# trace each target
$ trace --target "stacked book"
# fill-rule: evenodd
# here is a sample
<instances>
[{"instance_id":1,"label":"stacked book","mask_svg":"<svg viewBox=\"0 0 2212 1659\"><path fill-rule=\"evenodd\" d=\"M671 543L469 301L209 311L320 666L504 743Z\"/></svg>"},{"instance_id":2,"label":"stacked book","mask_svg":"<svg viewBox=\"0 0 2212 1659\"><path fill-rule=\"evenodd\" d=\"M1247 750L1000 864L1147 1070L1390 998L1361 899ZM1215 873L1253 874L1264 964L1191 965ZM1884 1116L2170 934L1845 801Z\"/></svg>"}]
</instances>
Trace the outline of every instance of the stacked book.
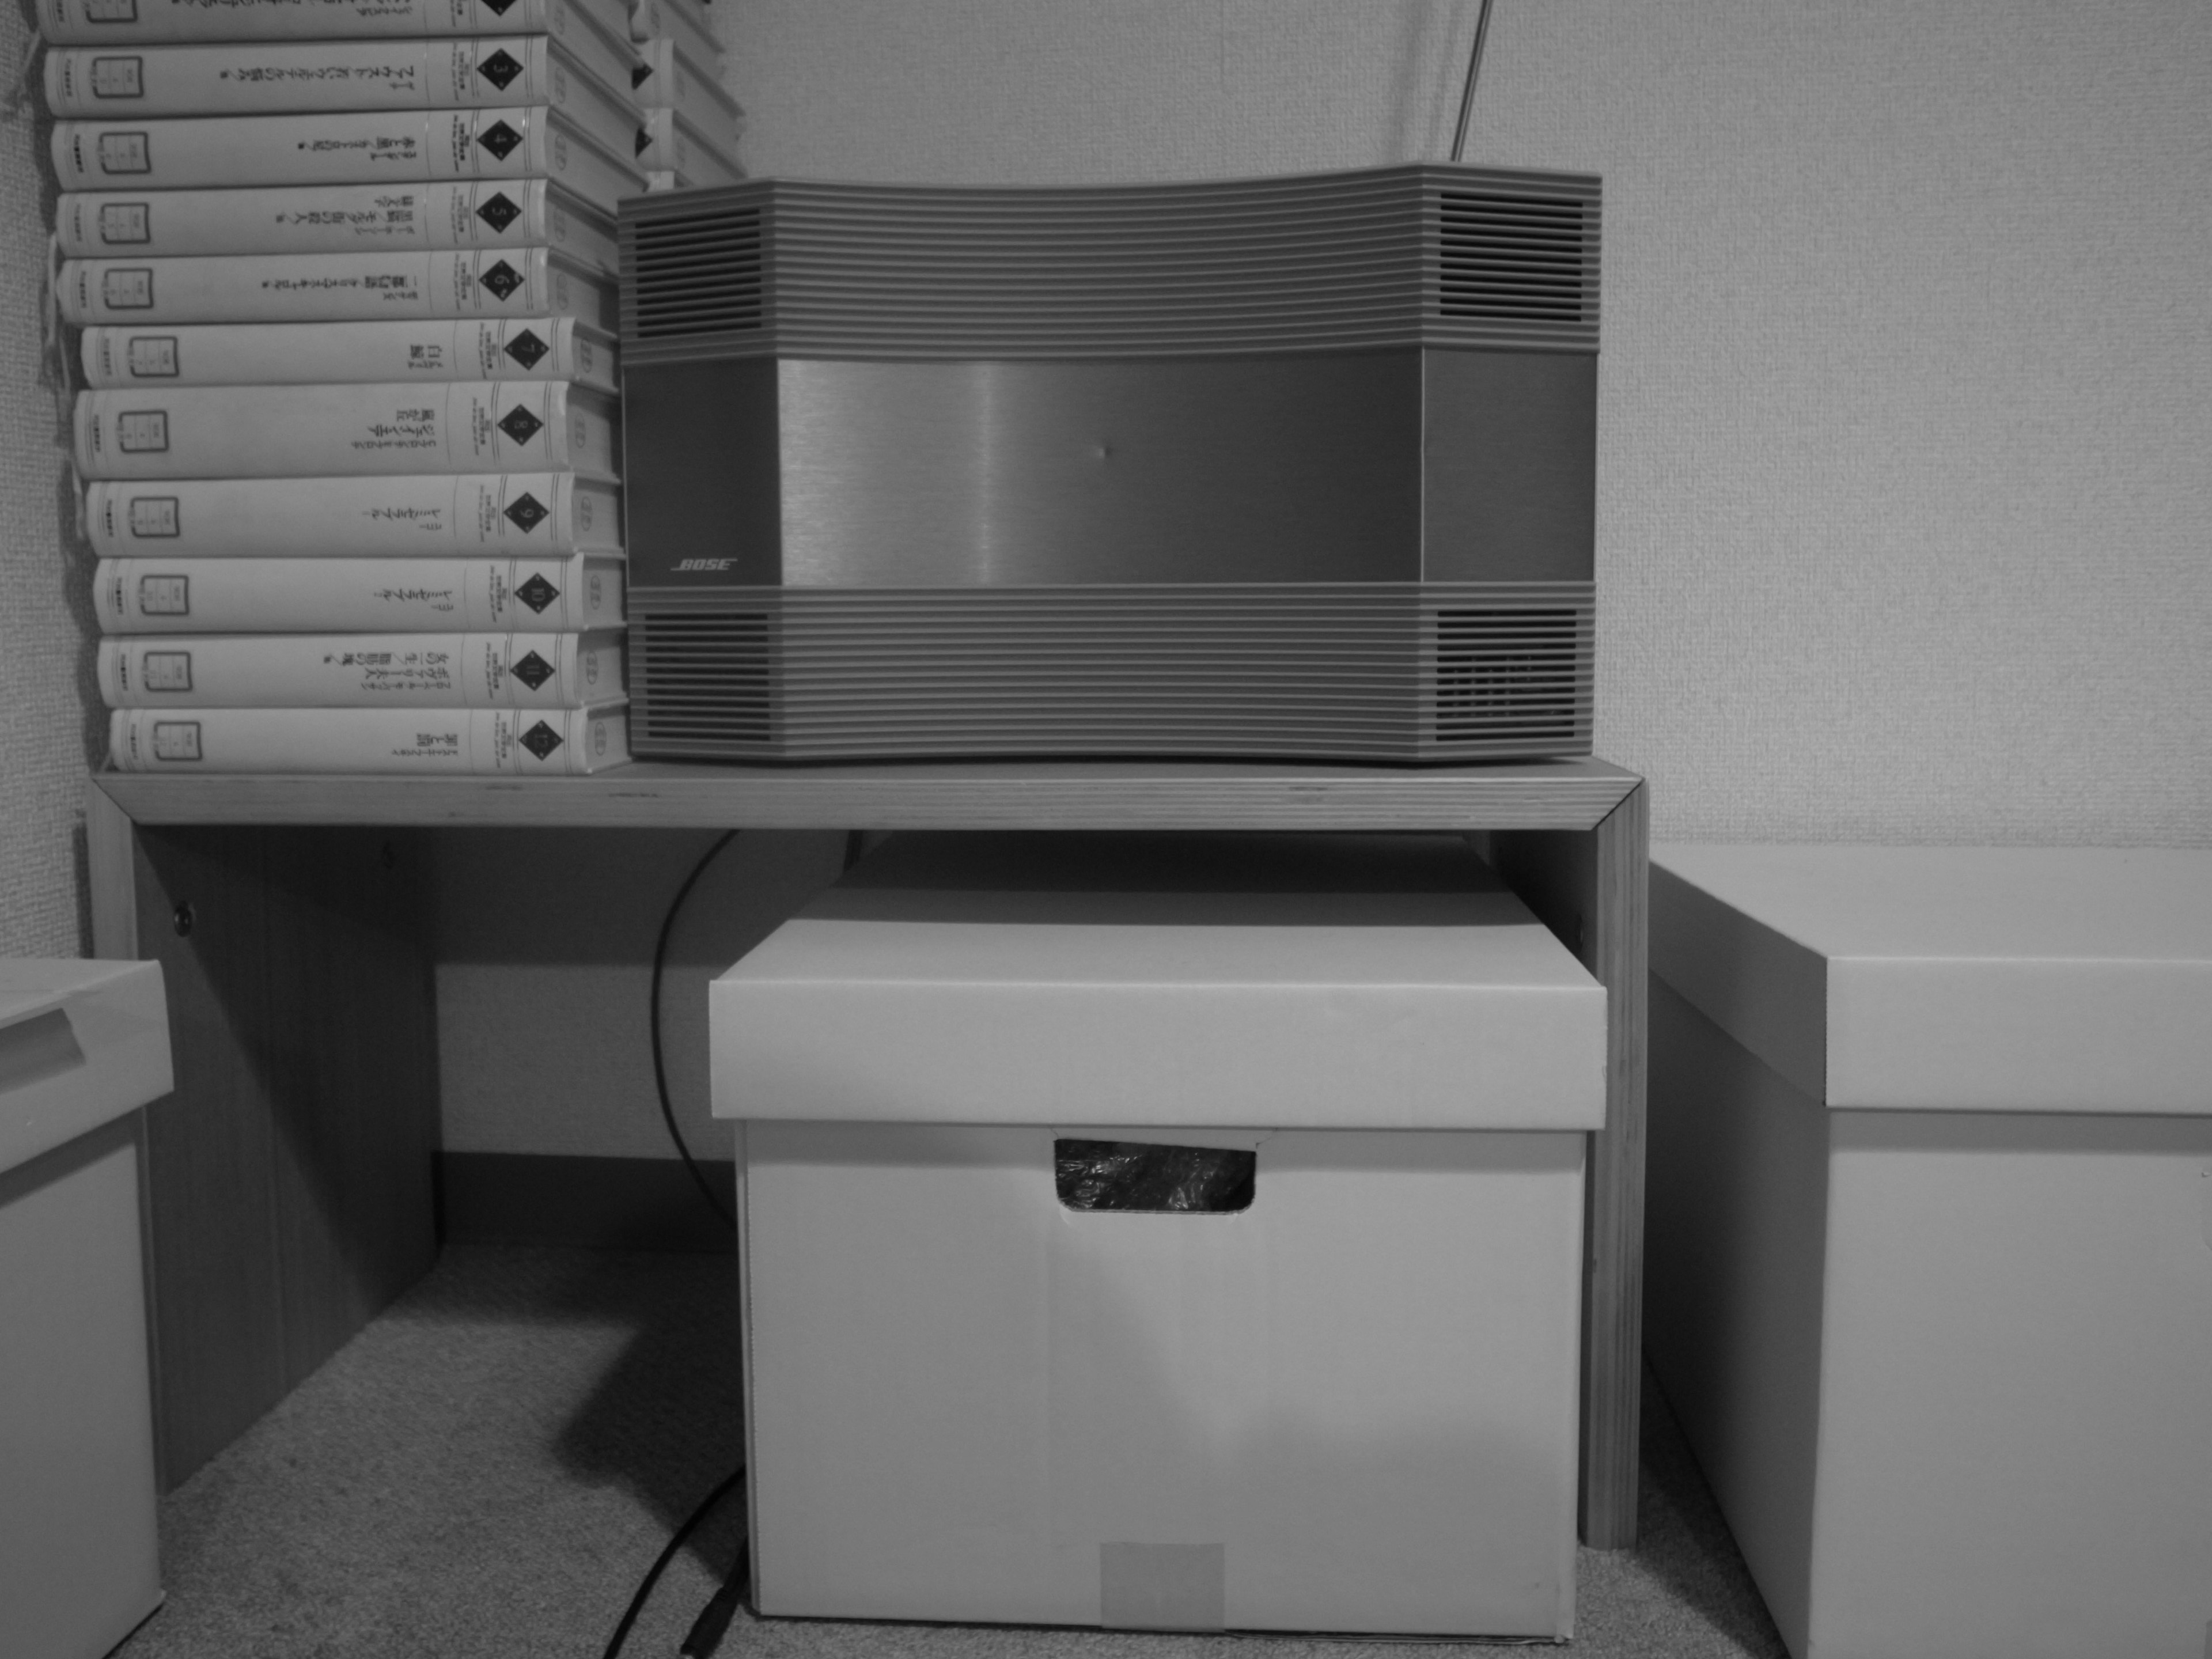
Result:
<instances>
[{"instance_id":1,"label":"stacked book","mask_svg":"<svg viewBox=\"0 0 2212 1659\"><path fill-rule=\"evenodd\" d=\"M82 329L73 439L93 549L112 763L125 770L587 772L626 758L614 205L644 187L624 0L38 0L60 196L54 286L62 319Z\"/></svg>"},{"instance_id":2,"label":"stacked book","mask_svg":"<svg viewBox=\"0 0 2212 1659\"><path fill-rule=\"evenodd\" d=\"M641 110L635 157L654 190L735 183L744 176L737 155L743 112L720 86L721 52L699 0L632 0L629 29L640 61L632 73L634 92Z\"/></svg>"}]
</instances>

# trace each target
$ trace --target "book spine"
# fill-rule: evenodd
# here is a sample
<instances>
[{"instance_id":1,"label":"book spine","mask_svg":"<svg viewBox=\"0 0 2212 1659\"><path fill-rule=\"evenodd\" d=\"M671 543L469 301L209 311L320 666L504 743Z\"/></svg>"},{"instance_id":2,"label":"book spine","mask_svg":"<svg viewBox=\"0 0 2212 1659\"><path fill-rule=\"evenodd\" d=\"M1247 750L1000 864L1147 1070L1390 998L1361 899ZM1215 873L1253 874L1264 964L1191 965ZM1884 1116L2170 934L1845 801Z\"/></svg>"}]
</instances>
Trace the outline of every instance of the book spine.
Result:
<instances>
[{"instance_id":1,"label":"book spine","mask_svg":"<svg viewBox=\"0 0 2212 1659\"><path fill-rule=\"evenodd\" d=\"M119 771L181 773L322 773L586 775L628 761L626 708L618 702L569 711L381 708L306 709L116 710L109 721L110 763Z\"/></svg>"},{"instance_id":2,"label":"book spine","mask_svg":"<svg viewBox=\"0 0 2212 1659\"><path fill-rule=\"evenodd\" d=\"M604 161L596 170L570 153L593 146L564 117L543 104L471 109L197 117L151 120L64 120L56 122L50 149L63 190L158 190L389 182L396 185L448 179L558 177L605 210L635 183L627 169Z\"/></svg>"},{"instance_id":3,"label":"book spine","mask_svg":"<svg viewBox=\"0 0 2212 1659\"><path fill-rule=\"evenodd\" d=\"M658 108L641 112L636 161L647 172L671 171L689 185L728 185L742 181L745 175L732 158L724 155L674 109Z\"/></svg>"},{"instance_id":4,"label":"book spine","mask_svg":"<svg viewBox=\"0 0 2212 1659\"><path fill-rule=\"evenodd\" d=\"M569 317L526 319L193 325L179 327L97 325L83 329L79 352L87 384L94 389L152 383L183 386L479 380L568 380L611 395L617 392L615 347Z\"/></svg>"},{"instance_id":5,"label":"book spine","mask_svg":"<svg viewBox=\"0 0 2212 1659\"><path fill-rule=\"evenodd\" d=\"M98 647L97 666L102 696L111 708L300 708L404 706L432 708L574 708L622 696L622 636L617 633L410 633L399 634L284 634L106 638Z\"/></svg>"},{"instance_id":6,"label":"book spine","mask_svg":"<svg viewBox=\"0 0 2212 1659\"><path fill-rule=\"evenodd\" d=\"M683 0L633 0L629 7L629 33L634 41L641 42L668 37L679 42L684 51L705 70L718 71L723 57L720 44L714 37L702 9L684 3Z\"/></svg>"},{"instance_id":7,"label":"book spine","mask_svg":"<svg viewBox=\"0 0 2212 1659\"><path fill-rule=\"evenodd\" d=\"M611 407L559 381L470 381L463 382L259 386L127 387L78 393L75 414L76 459L87 478L167 478L576 470L609 479L617 477Z\"/></svg>"},{"instance_id":8,"label":"book spine","mask_svg":"<svg viewBox=\"0 0 2212 1659\"><path fill-rule=\"evenodd\" d=\"M45 57L43 79L48 110L55 116L113 119L147 116L221 115L428 109L555 101L548 40L537 37L465 37L449 40L341 40L153 46L123 52L99 48L56 49Z\"/></svg>"},{"instance_id":9,"label":"book spine","mask_svg":"<svg viewBox=\"0 0 2212 1659\"><path fill-rule=\"evenodd\" d=\"M319 186L137 192L71 192L58 198L55 228L61 254L67 258L293 255L520 247L549 243L584 265L611 272L618 269L613 225L539 179L495 183Z\"/></svg>"},{"instance_id":10,"label":"book spine","mask_svg":"<svg viewBox=\"0 0 2212 1659\"><path fill-rule=\"evenodd\" d=\"M554 36L553 62L557 64L565 61L595 78L604 88L635 106L635 99L629 97L637 58L635 45L628 39L626 28L611 31L601 28L581 13L573 15L564 11L556 14L571 25Z\"/></svg>"},{"instance_id":11,"label":"book spine","mask_svg":"<svg viewBox=\"0 0 2212 1659\"><path fill-rule=\"evenodd\" d=\"M593 630L620 627L624 622L623 564L619 559L580 554L563 559L111 559L99 562L94 592L101 630L118 635L283 632L449 633L477 630Z\"/></svg>"},{"instance_id":12,"label":"book spine","mask_svg":"<svg viewBox=\"0 0 2212 1659\"><path fill-rule=\"evenodd\" d=\"M263 479L226 477L156 483L94 482L85 489L85 518L93 550L103 558L155 555L163 559L339 557L415 558L483 554L538 556L582 550L620 554L620 501L615 488L561 472L491 475Z\"/></svg>"},{"instance_id":13,"label":"book spine","mask_svg":"<svg viewBox=\"0 0 2212 1659\"><path fill-rule=\"evenodd\" d=\"M549 0L224 0L219 4L177 0L37 0L38 32L50 46L109 46L149 43L532 33L546 30Z\"/></svg>"},{"instance_id":14,"label":"book spine","mask_svg":"<svg viewBox=\"0 0 2212 1659\"><path fill-rule=\"evenodd\" d=\"M638 66L632 71L634 100L641 109L670 108L684 117L734 163L743 122L743 110L705 71L691 63L672 39L664 37L641 44Z\"/></svg>"},{"instance_id":15,"label":"book spine","mask_svg":"<svg viewBox=\"0 0 2212 1659\"><path fill-rule=\"evenodd\" d=\"M580 318L598 328L618 325L618 291L614 283L538 249L459 249L436 252L237 256L157 259L64 259L55 276L54 289L61 319L74 325L257 322L327 322L551 313Z\"/></svg>"}]
</instances>

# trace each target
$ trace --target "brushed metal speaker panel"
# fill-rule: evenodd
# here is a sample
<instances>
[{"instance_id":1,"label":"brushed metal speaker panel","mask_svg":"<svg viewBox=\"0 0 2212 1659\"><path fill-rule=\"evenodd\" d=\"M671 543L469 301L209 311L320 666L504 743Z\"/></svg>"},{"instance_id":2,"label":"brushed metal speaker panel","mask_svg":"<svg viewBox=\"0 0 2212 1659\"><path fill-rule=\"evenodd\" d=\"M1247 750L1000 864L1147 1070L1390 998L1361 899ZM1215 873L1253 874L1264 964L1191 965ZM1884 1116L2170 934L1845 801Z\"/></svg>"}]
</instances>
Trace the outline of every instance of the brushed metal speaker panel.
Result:
<instances>
[{"instance_id":1,"label":"brushed metal speaker panel","mask_svg":"<svg viewBox=\"0 0 2212 1659\"><path fill-rule=\"evenodd\" d=\"M632 746L639 755L666 758L823 760L993 755L1278 757L1419 763L1587 754L1591 725L1592 586L1583 582L1007 589L849 590L762 588L704 593L637 588L631 592Z\"/></svg>"},{"instance_id":2,"label":"brushed metal speaker panel","mask_svg":"<svg viewBox=\"0 0 2212 1659\"><path fill-rule=\"evenodd\" d=\"M789 586L938 586L1413 580L1420 576L1421 401L1419 353L1297 360L1243 359L1162 362L857 362L820 360L781 363L782 579Z\"/></svg>"},{"instance_id":3,"label":"brushed metal speaker panel","mask_svg":"<svg viewBox=\"0 0 2212 1659\"><path fill-rule=\"evenodd\" d=\"M705 586L733 581L809 586L1449 580L1588 580L1594 572L1595 360L1563 353L1400 352L1294 358L1064 363L725 360L640 365L625 371L629 558L636 586Z\"/></svg>"},{"instance_id":4,"label":"brushed metal speaker panel","mask_svg":"<svg viewBox=\"0 0 2212 1659\"><path fill-rule=\"evenodd\" d=\"M1597 367L1595 356L1496 351L1431 351L1424 354L1423 576L1429 580L1587 580L1594 577Z\"/></svg>"}]
</instances>

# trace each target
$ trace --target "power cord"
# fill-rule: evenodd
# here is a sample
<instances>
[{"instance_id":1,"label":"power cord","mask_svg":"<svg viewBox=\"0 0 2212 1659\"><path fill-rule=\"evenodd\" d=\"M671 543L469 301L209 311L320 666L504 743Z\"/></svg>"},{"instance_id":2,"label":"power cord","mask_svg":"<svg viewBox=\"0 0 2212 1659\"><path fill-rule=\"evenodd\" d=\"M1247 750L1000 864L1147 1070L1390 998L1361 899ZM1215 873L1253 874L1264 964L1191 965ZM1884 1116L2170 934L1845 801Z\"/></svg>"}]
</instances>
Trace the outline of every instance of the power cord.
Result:
<instances>
[{"instance_id":1,"label":"power cord","mask_svg":"<svg viewBox=\"0 0 2212 1659\"><path fill-rule=\"evenodd\" d=\"M739 835L734 829L721 835L698 860L671 902L665 915L655 949L651 984L650 1026L652 1055L659 1109L666 1129L703 1200L728 1229L736 1231L735 1217L719 1198L684 1141L675 1118L667 1083L662 1038L661 992L668 948L674 925L688 896L713 860Z\"/></svg>"},{"instance_id":2,"label":"power cord","mask_svg":"<svg viewBox=\"0 0 2212 1659\"><path fill-rule=\"evenodd\" d=\"M745 1471L742 1463L710 1492L675 1532L644 1577L604 1650L603 1659L617 1659L651 1592L684 1542L726 1495L741 1481ZM685 1653L690 1652L687 1637ZM728 1620L726 1615L722 1622L726 1629Z\"/></svg>"},{"instance_id":3,"label":"power cord","mask_svg":"<svg viewBox=\"0 0 2212 1659\"><path fill-rule=\"evenodd\" d=\"M741 1539L733 1562L720 1589L702 1609L678 1650L684 1659L713 1659L737 1611L750 1592L750 1540Z\"/></svg>"},{"instance_id":4,"label":"power cord","mask_svg":"<svg viewBox=\"0 0 2212 1659\"><path fill-rule=\"evenodd\" d=\"M714 860L741 832L733 829L719 837L696 864L667 908L656 944L650 991L650 1041L659 1108L666 1130L702 1200L727 1228L736 1231L735 1217L719 1198L685 1142L675 1118L666 1077L661 1019L661 994L669 945L676 921L690 893ZM842 872L850 872L866 848L865 832L857 830L848 832Z\"/></svg>"}]
</instances>

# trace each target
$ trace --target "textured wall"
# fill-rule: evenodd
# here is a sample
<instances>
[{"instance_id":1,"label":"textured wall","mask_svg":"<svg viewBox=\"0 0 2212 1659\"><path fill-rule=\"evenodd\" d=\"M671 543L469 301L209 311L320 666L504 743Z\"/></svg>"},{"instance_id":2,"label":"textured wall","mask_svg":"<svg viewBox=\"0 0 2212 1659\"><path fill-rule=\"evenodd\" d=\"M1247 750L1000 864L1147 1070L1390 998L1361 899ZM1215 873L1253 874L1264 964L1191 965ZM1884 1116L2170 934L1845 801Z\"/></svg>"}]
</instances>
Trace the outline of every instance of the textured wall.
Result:
<instances>
[{"instance_id":1,"label":"textured wall","mask_svg":"<svg viewBox=\"0 0 2212 1659\"><path fill-rule=\"evenodd\" d=\"M89 946L82 873L82 799L88 761L102 725L89 641L94 636L87 563L73 544L58 404L41 360L46 210L55 194L46 153L48 131L35 94L14 101L32 35L24 9L0 9L0 65L7 66L9 108L0 118L0 955L74 956Z\"/></svg>"},{"instance_id":2,"label":"textured wall","mask_svg":"<svg viewBox=\"0 0 2212 1659\"><path fill-rule=\"evenodd\" d=\"M1598 750L1652 779L1656 834L1682 837L2207 843L2212 836L2212 9L2199 0L1959 0L1939 5L1722 0L1497 0L1468 158L1601 172L1607 210L1600 454ZM1114 180L1345 167L1447 153L1475 0L716 0L757 173L967 182Z\"/></svg>"}]
</instances>

